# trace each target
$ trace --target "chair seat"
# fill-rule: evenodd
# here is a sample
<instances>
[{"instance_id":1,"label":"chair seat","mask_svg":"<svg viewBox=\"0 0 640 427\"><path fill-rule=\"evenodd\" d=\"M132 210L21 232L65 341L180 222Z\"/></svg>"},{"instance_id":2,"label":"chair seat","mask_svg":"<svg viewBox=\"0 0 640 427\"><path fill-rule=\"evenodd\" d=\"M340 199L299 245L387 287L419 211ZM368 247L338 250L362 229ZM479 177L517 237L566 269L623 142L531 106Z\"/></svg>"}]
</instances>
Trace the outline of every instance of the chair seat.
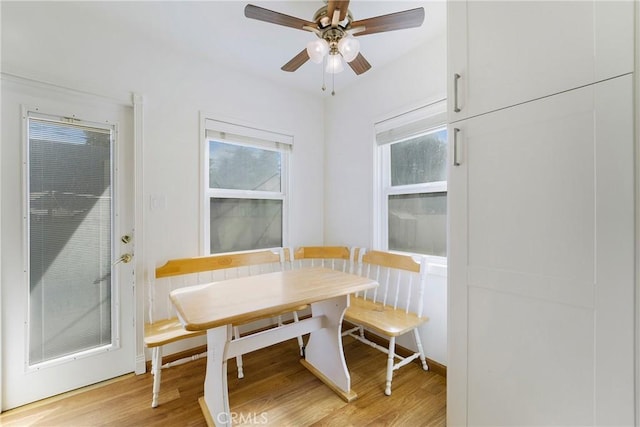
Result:
<instances>
[{"instance_id":1,"label":"chair seat","mask_svg":"<svg viewBox=\"0 0 640 427\"><path fill-rule=\"evenodd\" d=\"M403 309L395 309L391 306L389 306L359 297L355 297L352 295L350 299L350 305L345 314L345 320L358 324L388 336L396 337L405 334L428 320L428 317L419 317L415 314L410 312L408 313Z\"/></svg>"},{"instance_id":2,"label":"chair seat","mask_svg":"<svg viewBox=\"0 0 640 427\"><path fill-rule=\"evenodd\" d=\"M144 342L147 347L153 347L160 346L187 338L196 336L205 335L207 331L187 331L183 326L177 317L175 317L153 322L155 323L145 324Z\"/></svg>"}]
</instances>

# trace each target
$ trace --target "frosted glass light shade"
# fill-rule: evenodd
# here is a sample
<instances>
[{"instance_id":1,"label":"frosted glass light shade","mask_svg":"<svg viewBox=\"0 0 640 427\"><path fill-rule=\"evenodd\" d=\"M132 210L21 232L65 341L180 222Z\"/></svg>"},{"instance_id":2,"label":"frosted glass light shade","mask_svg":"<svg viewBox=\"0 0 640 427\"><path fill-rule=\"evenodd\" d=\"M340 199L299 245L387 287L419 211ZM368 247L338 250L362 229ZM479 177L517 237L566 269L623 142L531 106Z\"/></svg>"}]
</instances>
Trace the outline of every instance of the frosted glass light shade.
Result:
<instances>
[{"instance_id":1,"label":"frosted glass light shade","mask_svg":"<svg viewBox=\"0 0 640 427\"><path fill-rule=\"evenodd\" d=\"M329 45L327 41L323 39L318 39L308 43L306 47L307 54L308 54L311 61L315 63L321 63L324 56L328 53L329 49Z\"/></svg>"},{"instance_id":2,"label":"frosted glass light shade","mask_svg":"<svg viewBox=\"0 0 640 427\"><path fill-rule=\"evenodd\" d=\"M346 62L350 62L354 60L357 56L360 48L360 44L358 40L354 37L349 34L341 39L338 43L338 49L341 54Z\"/></svg>"},{"instance_id":3,"label":"frosted glass light shade","mask_svg":"<svg viewBox=\"0 0 640 427\"><path fill-rule=\"evenodd\" d=\"M342 72L344 68L340 55L336 54L330 54L327 60L326 71L327 73L334 74Z\"/></svg>"}]
</instances>

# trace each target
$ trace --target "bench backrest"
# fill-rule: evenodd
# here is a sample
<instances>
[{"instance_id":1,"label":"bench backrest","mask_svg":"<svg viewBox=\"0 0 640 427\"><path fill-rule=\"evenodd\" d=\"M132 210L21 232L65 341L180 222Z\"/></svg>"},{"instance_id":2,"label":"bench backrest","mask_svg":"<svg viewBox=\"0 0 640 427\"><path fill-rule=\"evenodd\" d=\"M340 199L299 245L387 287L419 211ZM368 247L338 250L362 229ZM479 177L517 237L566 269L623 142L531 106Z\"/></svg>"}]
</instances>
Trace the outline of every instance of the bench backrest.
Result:
<instances>
[{"instance_id":1,"label":"bench backrest","mask_svg":"<svg viewBox=\"0 0 640 427\"><path fill-rule=\"evenodd\" d=\"M291 261L293 268L308 267L325 267L345 272L351 272L354 259L350 248L343 246L304 246L296 249L293 253L293 258Z\"/></svg>"},{"instance_id":2,"label":"bench backrest","mask_svg":"<svg viewBox=\"0 0 640 427\"><path fill-rule=\"evenodd\" d=\"M238 253L231 253L190 258L174 259L168 261L163 265L155 269L155 280L149 288L149 298L148 323L175 316L175 311L168 295L172 290L183 287L258 274L281 271L285 268L285 255L282 247L273 249Z\"/></svg>"},{"instance_id":3,"label":"bench backrest","mask_svg":"<svg viewBox=\"0 0 640 427\"><path fill-rule=\"evenodd\" d=\"M427 280L427 263L424 257L417 258L412 256L380 251L370 251L360 248L358 252L356 273L373 279L379 283L379 287L357 294L358 297L378 302L384 305L416 314L421 317L423 316L424 292Z\"/></svg>"}]
</instances>

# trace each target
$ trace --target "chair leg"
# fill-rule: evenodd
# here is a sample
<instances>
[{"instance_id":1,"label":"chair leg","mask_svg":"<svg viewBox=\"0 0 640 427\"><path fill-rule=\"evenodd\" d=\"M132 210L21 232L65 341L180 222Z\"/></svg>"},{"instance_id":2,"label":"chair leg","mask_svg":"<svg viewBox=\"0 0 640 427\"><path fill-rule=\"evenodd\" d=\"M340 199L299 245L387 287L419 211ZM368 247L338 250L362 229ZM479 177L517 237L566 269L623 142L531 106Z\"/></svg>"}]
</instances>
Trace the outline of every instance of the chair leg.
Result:
<instances>
[{"instance_id":1,"label":"chair leg","mask_svg":"<svg viewBox=\"0 0 640 427\"><path fill-rule=\"evenodd\" d=\"M303 357L304 357L304 343L302 337L303 336L298 336L297 339L300 351L300 356ZM295 310L293 313L294 322L298 322L299 320L298 314Z\"/></svg>"},{"instance_id":2,"label":"chair leg","mask_svg":"<svg viewBox=\"0 0 640 427\"><path fill-rule=\"evenodd\" d=\"M391 384L392 380L394 363L395 351L395 338L393 335L389 340L388 356L387 363L386 379L385 390L385 395L390 396L391 394Z\"/></svg>"},{"instance_id":3,"label":"chair leg","mask_svg":"<svg viewBox=\"0 0 640 427\"><path fill-rule=\"evenodd\" d=\"M159 395L161 378L162 362L162 346L157 346L152 349L152 372L153 376L152 403L152 409L158 406Z\"/></svg>"},{"instance_id":4,"label":"chair leg","mask_svg":"<svg viewBox=\"0 0 640 427\"><path fill-rule=\"evenodd\" d=\"M240 380L244 377L243 368L243 363L242 356L241 354L237 356L236 355L237 371L237 375ZM240 338L239 327L234 325L233 330L233 338L236 339Z\"/></svg>"},{"instance_id":5,"label":"chair leg","mask_svg":"<svg viewBox=\"0 0 640 427\"><path fill-rule=\"evenodd\" d=\"M426 362L426 358L425 355L421 341L418 330L416 327L415 329L413 329L415 341L419 352L420 356L419 356L422 363L423 370L428 370L429 368Z\"/></svg>"}]
</instances>

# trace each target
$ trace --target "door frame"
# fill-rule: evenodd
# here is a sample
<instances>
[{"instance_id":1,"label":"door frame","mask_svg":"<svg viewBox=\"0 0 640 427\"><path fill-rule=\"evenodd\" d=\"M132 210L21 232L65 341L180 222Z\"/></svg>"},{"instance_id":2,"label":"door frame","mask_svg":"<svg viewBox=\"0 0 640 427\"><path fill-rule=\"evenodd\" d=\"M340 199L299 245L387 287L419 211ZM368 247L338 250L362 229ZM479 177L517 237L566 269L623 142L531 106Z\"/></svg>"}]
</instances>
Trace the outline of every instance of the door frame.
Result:
<instances>
[{"instance_id":1,"label":"door frame","mask_svg":"<svg viewBox=\"0 0 640 427\"><path fill-rule=\"evenodd\" d=\"M144 155L143 132L143 117L144 97L137 93L131 93L131 101L133 108L133 145L134 159L133 163L134 189L134 235L132 252L134 256L134 318L135 340L135 375L146 374L146 359L143 341L144 333L144 306L145 262L144 240L145 232L144 185L143 162Z\"/></svg>"},{"instance_id":2,"label":"door frame","mask_svg":"<svg viewBox=\"0 0 640 427\"><path fill-rule=\"evenodd\" d=\"M640 4L636 1L635 8L635 48L634 83L635 88L633 101L635 136L635 162L634 166L635 172L635 269L636 276L635 281L635 368L635 420L636 426L640 421L640 119L639 115L640 109Z\"/></svg>"}]
</instances>

